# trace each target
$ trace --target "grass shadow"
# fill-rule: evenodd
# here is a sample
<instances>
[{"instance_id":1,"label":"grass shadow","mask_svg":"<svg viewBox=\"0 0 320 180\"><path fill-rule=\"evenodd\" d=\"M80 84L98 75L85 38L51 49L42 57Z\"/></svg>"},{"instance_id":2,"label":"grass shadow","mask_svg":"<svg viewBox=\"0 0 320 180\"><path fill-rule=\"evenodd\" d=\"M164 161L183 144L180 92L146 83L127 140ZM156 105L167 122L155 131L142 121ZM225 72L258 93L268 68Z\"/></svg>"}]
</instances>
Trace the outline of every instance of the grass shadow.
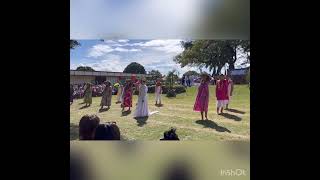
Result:
<instances>
[{"instance_id":1,"label":"grass shadow","mask_svg":"<svg viewBox=\"0 0 320 180\"><path fill-rule=\"evenodd\" d=\"M131 114L131 110L126 110L128 111L123 111L121 116L126 116L130 114Z\"/></svg>"},{"instance_id":2,"label":"grass shadow","mask_svg":"<svg viewBox=\"0 0 320 180\"><path fill-rule=\"evenodd\" d=\"M243 111L238 110L234 109L224 109L227 111L235 113L244 114L246 113Z\"/></svg>"},{"instance_id":3,"label":"grass shadow","mask_svg":"<svg viewBox=\"0 0 320 180\"><path fill-rule=\"evenodd\" d=\"M90 105L88 106L85 105L79 108L80 110L83 109L90 107Z\"/></svg>"},{"instance_id":4,"label":"grass shadow","mask_svg":"<svg viewBox=\"0 0 320 180\"><path fill-rule=\"evenodd\" d=\"M84 104L86 103L84 102L80 103L79 104L79 105Z\"/></svg>"},{"instance_id":5,"label":"grass shadow","mask_svg":"<svg viewBox=\"0 0 320 180\"><path fill-rule=\"evenodd\" d=\"M216 123L214 121L208 120L197 120L196 123L199 124L203 125L206 128L210 128L214 129L219 132L226 132L231 133L231 131L224 127L220 126Z\"/></svg>"},{"instance_id":6,"label":"grass shadow","mask_svg":"<svg viewBox=\"0 0 320 180\"><path fill-rule=\"evenodd\" d=\"M220 115L226 118L231 119L237 121L241 121L241 118L237 116L227 113L221 113Z\"/></svg>"},{"instance_id":7,"label":"grass shadow","mask_svg":"<svg viewBox=\"0 0 320 180\"><path fill-rule=\"evenodd\" d=\"M165 105L161 104L157 104L154 106L159 107L163 107Z\"/></svg>"},{"instance_id":8,"label":"grass shadow","mask_svg":"<svg viewBox=\"0 0 320 180\"><path fill-rule=\"evenodd\" d=\"M104 109L99 109L99 113L101 113L109 110L111 108L102 108Z\"/></svg>"},{"instance_id":9,"label":"grass shadow","mask_svg":"<svg viewBox=\"0 0 320 180\"><path fill-rule=\"evenodd\" d=\"M79 126L77 124L71 123L70 126L70 140L78 140L79 138Z\"/></svg>"},{"instance_id":10,"label":"grass shadow","mask_svg":"<svg viewBox=\"0 0 320 180\"><path fill-rule=\"evenodd\" d=\"M147 120L148 120L148 116L144 117L137 117L133 118L137 121L139 127L141 127L145 125Z\"/></svg>"}]
</instances>

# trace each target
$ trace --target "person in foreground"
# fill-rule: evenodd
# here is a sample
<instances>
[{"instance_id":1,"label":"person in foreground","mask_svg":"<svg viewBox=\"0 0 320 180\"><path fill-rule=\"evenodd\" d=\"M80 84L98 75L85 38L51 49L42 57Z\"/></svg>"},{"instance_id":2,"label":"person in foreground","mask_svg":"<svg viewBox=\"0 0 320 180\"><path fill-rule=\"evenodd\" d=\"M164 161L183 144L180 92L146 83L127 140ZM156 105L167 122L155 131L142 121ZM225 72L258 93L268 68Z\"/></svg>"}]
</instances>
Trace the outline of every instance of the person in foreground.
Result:
<instances>
[{"instance_id":1,"label":"person in foreground","mask_svg":"<svg viewBox=\"0 0 320 180\"><path fill-rule=\"evenodd\" d=\"M80 119L79 126L79 140L92 140L94 139L95 131L98 126L100 122L100 118L98 116L94 115L85 115Z\"/></svg>"},{"instance_id":2,"label":"person in foreground","mask_svg":"<svg viewBox=\"0 0 320 180\"><path fill-rule=\"evenodd\" d=\"M116 124L116 122L108 122L105 124L99 124L95 131L94 141L95 140L120 140L120 132L119 128Z\"/></svg>"},{"instance_id":3,"label":"person in foreground","mask_svg":"<svg viewBox=\"0 0 320 180\"><path fill-rule=\"evenodd\" d=\"M148 102L147 91L148 93L148 88L145 83L147 82L144 80L142 80L140 85L139 88L138 102L137 105L134 115L134 117L145 117L149 116Z\"/></svg>"},{"instance_id":4,"label":"person in foreground","mask_svg":"<svg viewBox=\"0 0 320 180\"><path fill-rule=\"evenodd\" d=\"M203 116L203 112L205 113L205 117L207 121L208 120L207 115L209 100L209 87L210 77L208 74L204 73L201 76L201 82L199 87L198 88L198 92L194 106L194 111L200 111L201 113L201 119L204 120Z\"/></svg>"},{"instance_id":5,"label":"person in foreground","mask_svg":"<svg viewBox=\"0 0 320 180\"><path fill-rule=\"evenodd\" d=\"M160 139L161 141L164 140L175 140L179 141L181 139L179 139L177 134L176 133L176 129L174 128L170 128L170 130L164 132L164 137Z\"/></svg>"}]
</instances>

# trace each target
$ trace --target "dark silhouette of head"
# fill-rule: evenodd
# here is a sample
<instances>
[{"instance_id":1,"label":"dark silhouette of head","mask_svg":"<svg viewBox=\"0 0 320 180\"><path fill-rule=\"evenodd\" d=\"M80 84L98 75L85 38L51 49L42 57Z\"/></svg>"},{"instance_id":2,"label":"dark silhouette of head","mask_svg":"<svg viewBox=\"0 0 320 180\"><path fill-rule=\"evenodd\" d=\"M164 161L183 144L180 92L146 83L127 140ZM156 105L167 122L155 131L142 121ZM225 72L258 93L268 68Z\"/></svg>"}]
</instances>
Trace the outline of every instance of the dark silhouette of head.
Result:
<instances>
[{"instance_id":1,"label":"dark silhouette of head","mask_svg":"<svg viewBox=\"0 0 320 180\"><path fill-rule=\"evenodd\" d=\"M170 128L170 130L164 132L164 137L161 139L159 140L179 140L178 135L176 133L176 129L174 128Z\"/></svg>"},{"instance_id":2,"label":"dark silhouette of head","mask_svg":"<svg viewBox=\"0 0 320 180\"><path fill-rule=\"evenodd\" d=\"M120 140L120 131L118 127L115 122L113 123L109 123L97 125L99 126L96 128L94 140Z\"/></svg>"},{"instance_id":3,"label":"dark silhouette of head","mask_svg":"<svg viewBox=\"0 0 320 180\"><path fill-rule=\"evenodd\" d=\"M100 120L98 116L94 115L86 115L82 117L79 123L79 139L82 140L93 140L95 132L96 129L100 122Z\"/></svg>"}]
</instances>

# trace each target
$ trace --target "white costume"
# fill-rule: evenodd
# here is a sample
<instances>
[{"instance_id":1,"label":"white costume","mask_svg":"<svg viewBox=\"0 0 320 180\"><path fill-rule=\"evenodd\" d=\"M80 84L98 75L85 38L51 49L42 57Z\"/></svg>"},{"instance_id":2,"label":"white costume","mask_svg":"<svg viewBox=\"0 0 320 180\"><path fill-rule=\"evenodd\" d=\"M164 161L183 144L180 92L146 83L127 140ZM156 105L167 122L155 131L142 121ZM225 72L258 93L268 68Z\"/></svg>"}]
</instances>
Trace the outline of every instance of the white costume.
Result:
<instances>
[{"instance_id":1,"label":"white costume","mask_svg":"<svg viewBox=\"0 0 320 180\"><path fill-rule=\"evenodd\" d=\"M162 91L161 86L155 86L155 99L156 103L160 103L161 101L161 95Z\"/></svg>"},{"instance_id":2,"label":"white costume","mask_svg":"<svg viewBox=\"0 0 320 180\"><path fill-rule=\"evenodd\" d=\"M134 117L145 117L150 115L148 107L148 101L147 97L148 87L145 85L140 85L139 89L139 93L137 106L134 114Z\"/></svg>"},{"instance_id":3,"label":"white costume","mask_svg":"<svg viewBox=\"0 0 320 180\"><path fill-rule=\"evenodd\" d=\"M122 102L123 89L123 85L121 85L118 87L117 100L118 102Z\"/></svg>"}]
</instances>

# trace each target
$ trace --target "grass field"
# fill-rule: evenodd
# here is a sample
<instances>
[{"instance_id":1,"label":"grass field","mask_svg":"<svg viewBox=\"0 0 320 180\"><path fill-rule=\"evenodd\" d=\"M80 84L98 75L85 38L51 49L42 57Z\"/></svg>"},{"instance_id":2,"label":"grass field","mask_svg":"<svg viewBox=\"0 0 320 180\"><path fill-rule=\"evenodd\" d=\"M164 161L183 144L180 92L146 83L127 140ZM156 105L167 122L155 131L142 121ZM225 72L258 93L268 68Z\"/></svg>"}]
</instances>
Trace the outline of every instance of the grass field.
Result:
<instances>
[{"instance_id":1,"label":"grass field","mask_svg":"<svg viewBox=\"0 0 320 180\"><path fill-rule=\"evenodd\" d=\"M197 91L196 87L188 88L186 93L180 94L175 98L168 98L162 95L162 103L165 105L161 107L154 106L155 98L154 94L148 94L149 111L159 111L159 113L154 114L147 118L141 119L134 119L133 115L138 96L133 96L133 105L132 112L127 115L121 113L120 104L115 104L117 96L113 96L111 108L107 111L99 112L101 97L93 97L93 104L89 107L83 109L83 99L77 99L70 107L70 140L78 140L78 123L82 116L86 114L97 114L102 122L112 121L116 121L120 129L123 140L158 140L163 137L163 132L167 130L171 127L175 127L180 140L202 140L225 141L250 141L250 92L247 85L235 85L232 100L229 106L230 111L225 111L223 115L216 115L215 86L210 86L209 110L208 115L209 121L201 121L201 117L199 112L194 112L193 107Z\"/></svg>"}]
</instances>

